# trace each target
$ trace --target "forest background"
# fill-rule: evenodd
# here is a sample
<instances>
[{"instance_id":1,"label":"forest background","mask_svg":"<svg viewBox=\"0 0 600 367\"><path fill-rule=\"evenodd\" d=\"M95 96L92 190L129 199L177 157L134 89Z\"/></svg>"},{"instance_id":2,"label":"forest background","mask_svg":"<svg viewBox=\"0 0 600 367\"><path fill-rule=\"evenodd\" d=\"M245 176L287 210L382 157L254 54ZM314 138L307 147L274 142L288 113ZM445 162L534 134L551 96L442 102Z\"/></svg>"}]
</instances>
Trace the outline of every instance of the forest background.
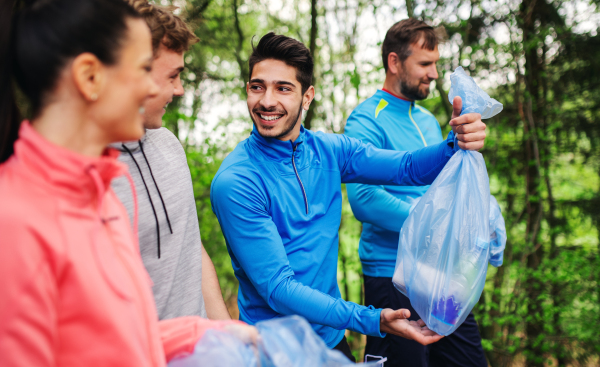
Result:
<instances>
[{"instance_id":1,"label":"forest background","mask_svg":"<svg viewBox=\"0 0 600 367\"><path fill-rule=\"evenodd\" d=\"M486 160L492 193L500 202L509 235L502 268L489 268L485 290L474 311L480 327L485 352L491 366L600 366L600 246L598 226L600 219L600 70L599 1L509 0L389 1L375 0L161 0L162 5L173 4L193 26L200 40L185 57L186 67L183 78L187 94L169 105L164 124L178 136L185 148L191 170L203 242L216 267L223 295L233 316L237 316L237 284L218 222L211 210L209 195L211 181L224 157L249 134L252 124L244 101L251 43L269 31L291 36L308 45L315 59L314 83L317 95L303 123L309 129L341 134L350 111L384 85L380 45L390 25L411 15L446 29L447 39L440 47L439 78L428 99L418 103L436 115L445 136L452 107L447 100L450 72L462 65L490 95L504 104L504 111L488 122L488 139L482 152ZM362 273L357 251L361 228L344 196L339 248L338 281L344 299L363 303ZM347 332L354 354L360 358L364 347L364 337Z\"/></svg>"}]
</instances>

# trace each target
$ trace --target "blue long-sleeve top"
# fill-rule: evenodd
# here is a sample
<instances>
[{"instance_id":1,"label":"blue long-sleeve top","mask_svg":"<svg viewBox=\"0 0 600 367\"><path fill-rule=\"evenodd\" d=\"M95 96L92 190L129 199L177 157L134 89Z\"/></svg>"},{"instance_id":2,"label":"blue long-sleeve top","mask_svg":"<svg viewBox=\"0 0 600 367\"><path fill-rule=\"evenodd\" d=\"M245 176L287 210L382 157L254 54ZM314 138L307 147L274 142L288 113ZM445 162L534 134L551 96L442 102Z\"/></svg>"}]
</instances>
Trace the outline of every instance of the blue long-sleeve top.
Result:
<instances>
[{"instance_id":1,"label":"blue long-sleeve top","mask_svg":"<svg viewBox=\"0 0 600 367\"><path fill-rule=\"evenodd\" d=\"M424 194L429 186L409 186L358 184L347 185L348 198L355 217L363 223L359 247L359 254L364 274L374 277L393 277L397 254L400 229L408 216L413 201ZM443 142L440 126L434 116L422 107L393 95L380 89L371 97L359 105L348 118L344 133L365 143L369 143L378 148L402 151L412 151Z\"/></svg>"},{"instance_id":2,"label":"blue long-sleeve top","mask_svg":"<svg viewBox=\"0 0 600 367\"><path fill-rule=\"evenodd\" d=\"M341 342L345 328L373 336L383 336L379 328L381 310L342 300L337 283L338 235L342 206L341 183L358 182L374 184L427 185L433 181L454 152L453 136L443 143L410 153L382 150L343 135L327 134L305 130L302 126L300 136L293 142L261 137L255 129L250 137L239 144L225 159L212 182L211 191L212 207L223 231L235 274L239 281L238 302L241 320L254 325L257 321L295 314L305 317L330 348Z\"/></svg>"}]
</instances>

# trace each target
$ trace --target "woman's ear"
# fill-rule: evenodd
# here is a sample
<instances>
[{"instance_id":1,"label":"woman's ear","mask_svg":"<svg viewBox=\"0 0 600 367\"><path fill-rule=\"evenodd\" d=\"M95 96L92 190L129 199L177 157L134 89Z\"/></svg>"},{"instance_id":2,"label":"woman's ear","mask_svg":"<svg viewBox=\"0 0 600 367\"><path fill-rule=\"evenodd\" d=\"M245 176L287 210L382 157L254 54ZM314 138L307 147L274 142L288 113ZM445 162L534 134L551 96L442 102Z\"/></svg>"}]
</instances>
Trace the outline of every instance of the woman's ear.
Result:
<instances>
[{"instance_id":1,"label":"woman's ear","mask_svg":"<svg viewBox=\"0 0 600 367\"><path fill-rule=\"evenodd\" d=\"M311 85L304 94L303 99L303 109L307 112L309 108L311 103L314 98L315 94L315 90L313 86Z\"/></svg>"},{"instance_id":2,"label":"woman's ear","mask_svg":"<svg viewBox=\"0 0 600 367\"><path fill-rule=\"evenodd\" d=\"M95 102L99 97L104 77L105 70L101 61L94 55L90 53L82 53L73 60L71 67L71 71L74 83L77 89L85 100L89 102Z\"/></svg>"}]
</instances>

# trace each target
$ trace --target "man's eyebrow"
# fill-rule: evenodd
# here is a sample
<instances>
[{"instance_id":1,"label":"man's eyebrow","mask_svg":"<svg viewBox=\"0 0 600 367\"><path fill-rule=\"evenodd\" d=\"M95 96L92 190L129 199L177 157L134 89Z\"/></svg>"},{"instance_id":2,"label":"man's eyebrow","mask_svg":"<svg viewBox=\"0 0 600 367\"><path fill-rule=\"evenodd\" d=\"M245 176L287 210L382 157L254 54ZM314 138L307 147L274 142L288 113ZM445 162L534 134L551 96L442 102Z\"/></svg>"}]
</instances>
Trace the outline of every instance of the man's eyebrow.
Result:
<instances>
[{"instance_id":1,"label":"man's eyebrow","mask_svg":"<svg viewBox=\"0 0 600 367\"><path fill-rule=\"evenodd\" d=\"M296 86L291 82L283 80L281 81L274 81L273 84L280 85L288 85L294 87ZM257 79L251 79L249 83L259 83L266 84L264 80L256 78Z\"/></svg>"},{"instance_id":2,"label":"man's eyebrow","mask_svg":"<svg viewBox=\"0 0 600 367\"><path fill-rule=\"evenodd\" d=\"M276 81L275 84L282 85L291 85L289 86L295 87L295 86L292 82L286 81Z\"/></svg>"},{"instance_id":3,"label":"man's eyebrow","mask_svg":"<svg viewBox=\"0 0 600 367\"><path fill-rule=\"evenodd\" d=\"M183 66L173 69L172 74L177 74L181 73L184 69L184 66Z\"/></svg>"}]
</instances>

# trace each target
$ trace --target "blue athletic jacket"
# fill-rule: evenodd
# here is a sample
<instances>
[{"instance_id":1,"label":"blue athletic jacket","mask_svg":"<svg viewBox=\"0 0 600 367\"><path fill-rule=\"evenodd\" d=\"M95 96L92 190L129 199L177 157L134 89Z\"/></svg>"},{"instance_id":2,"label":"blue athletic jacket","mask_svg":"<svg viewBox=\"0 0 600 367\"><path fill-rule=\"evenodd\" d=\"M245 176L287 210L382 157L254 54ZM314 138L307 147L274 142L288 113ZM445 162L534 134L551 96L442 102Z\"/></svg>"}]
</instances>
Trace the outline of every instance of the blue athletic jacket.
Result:
<instances>
[{"instance_id":1,"label":"blue athletic jacket","mask_svg":"<svg viewBox=\"0 0 600 367\"><path fill-rule=\"evenodd\" d=\"M225 159L212 182L211 191L211 204L223 231L235 274L239 281L238 302L241 320L251 324L267 319L296 314L305 317L330 348L341 342L345 328L373 336L383 336L379 329L381 310L341 300L337 282L338 238L342 206L341 183L358 182L377 184L430 185L454 152L453 135L449 136L446 142L411 153L382 150L343 135L328 134L302 129L300 135L294 142L261 137L255 129L250 137L239 144Z\"/></svg>"},{"instance_id":2,"label":"blue athletic jacket","mask_svg":"<svg viewBox=\"0 0 600 367\"><path fill-rule=\"evenodd\" d=\"M419 187L384 185L353 184L347 186L348 197L355 217L363 223L359 247L359 254L364 274L374 277L393 277L398 249L399 232L408 214L413 201L424 194L428 186ZM378 90L374 95L359 105L348 118L345 128L345 134L381 149L388 149L400 151L411 151L442 142L443 140L439 124L434 116L424 108L412 102L401 99L385 91Z\"/></svg>"}]
</instances>

